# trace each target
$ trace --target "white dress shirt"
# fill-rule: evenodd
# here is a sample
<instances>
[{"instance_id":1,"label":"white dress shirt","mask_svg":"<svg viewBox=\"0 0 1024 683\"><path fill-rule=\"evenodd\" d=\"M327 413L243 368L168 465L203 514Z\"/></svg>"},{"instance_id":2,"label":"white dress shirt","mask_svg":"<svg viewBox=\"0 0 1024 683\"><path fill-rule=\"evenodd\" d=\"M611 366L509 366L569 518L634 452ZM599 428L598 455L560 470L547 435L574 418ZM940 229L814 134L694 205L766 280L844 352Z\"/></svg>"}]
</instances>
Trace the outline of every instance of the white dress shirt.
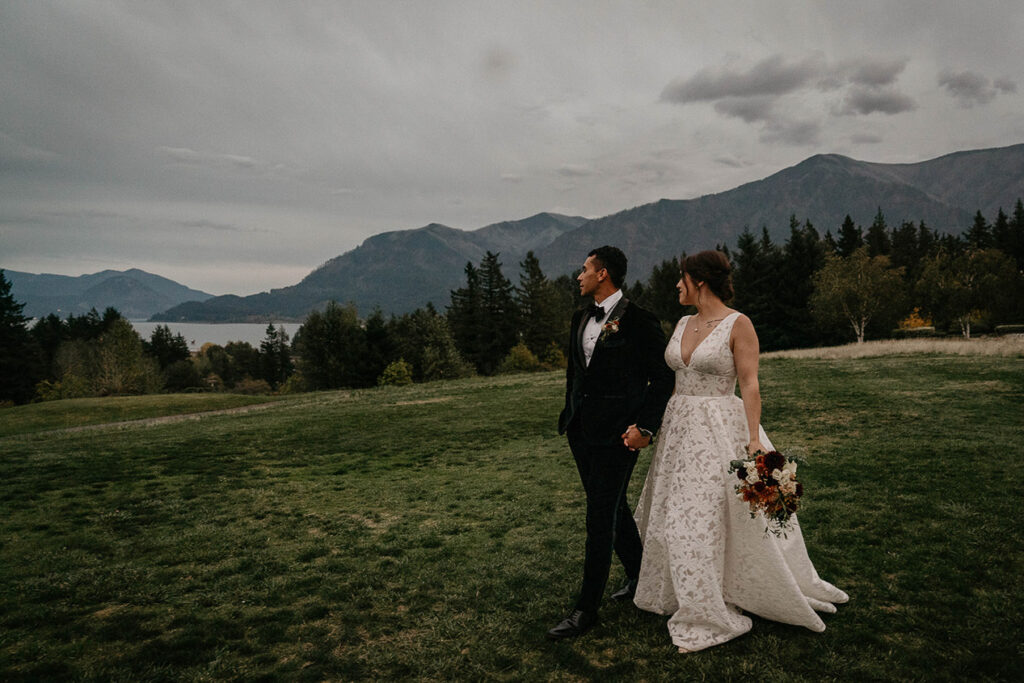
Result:
<instances>
[{"instance_id":1,"label":"white dress shirt","mask_svg":"<svg viewBox=\"0 0 1024 683\"><path fill-rule=\"evenodd\" d=\"M582 345L587 366L589 365L596 343L602 331L604 322L607 320L609 315L622 297L622 290L617 290L598 304L604 309L604 314L602 318L591 317L586 324L583 331L582 340Z\"/></svg>"}]
</instances>

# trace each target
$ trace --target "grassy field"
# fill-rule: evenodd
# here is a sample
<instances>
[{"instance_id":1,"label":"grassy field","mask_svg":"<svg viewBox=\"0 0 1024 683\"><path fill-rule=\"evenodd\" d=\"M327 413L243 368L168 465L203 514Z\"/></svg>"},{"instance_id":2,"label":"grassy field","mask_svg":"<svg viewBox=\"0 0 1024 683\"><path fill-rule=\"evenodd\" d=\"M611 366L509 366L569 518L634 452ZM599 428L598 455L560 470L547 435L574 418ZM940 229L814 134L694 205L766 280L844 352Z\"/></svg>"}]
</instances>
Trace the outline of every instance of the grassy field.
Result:
<instances>
[{"instance_id":1,"label":"grassy field","mask_svg":"<svg viewBox=\"0 0 1024 683\"><path fill-rule=\"evenodd\" d=\"M677 655L661 618L626 605L606 604L599 628L575 642L549 643L543 633L566 613L578 583L583 549L583 497L570 454L554 428L564 386L559 373L465 380L408 387L294 396L256 410L167 423L151 421L68 432L62 406L82 425L113 420L108 401L31 406L0 411L0 680L663 680L1015 680L1024 663L1022 489L1011 478L1021 452L1024 357L928 355L852 359L767 359L762 370L766 430L779 447L807 458L802 528L818 573L852 595L821 634L756 619L751 634L699 654ZM238 406L251 398L209 406L165 396L129 413L137 418ZM631 503L642 485L649 453L634 474ZM622 569L614 568L611 589L618 588Z\"/></svg>"}]
</instances>

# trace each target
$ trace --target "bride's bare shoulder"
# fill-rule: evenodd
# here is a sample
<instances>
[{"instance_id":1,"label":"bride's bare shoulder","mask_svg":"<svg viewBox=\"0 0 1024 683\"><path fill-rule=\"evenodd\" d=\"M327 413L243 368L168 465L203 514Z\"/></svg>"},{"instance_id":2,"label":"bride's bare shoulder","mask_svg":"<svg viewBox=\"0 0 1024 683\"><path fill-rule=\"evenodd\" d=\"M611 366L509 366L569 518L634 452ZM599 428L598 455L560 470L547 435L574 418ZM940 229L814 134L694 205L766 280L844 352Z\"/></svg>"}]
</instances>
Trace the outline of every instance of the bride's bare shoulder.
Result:
<instances>
[{"instance_id":1,"label":"bride's bare shoulder","mask_svg":"<svg viewBox=\"0 0 1024 683\"><path fill-rule=\"evenodd\" d=\"M737 314L730 336L734 339L742 337L748 337L752 336L756 339L756 332L753 324L749 317L743 313L735 310L732 312Z\"/></svg>"}]
</instances>

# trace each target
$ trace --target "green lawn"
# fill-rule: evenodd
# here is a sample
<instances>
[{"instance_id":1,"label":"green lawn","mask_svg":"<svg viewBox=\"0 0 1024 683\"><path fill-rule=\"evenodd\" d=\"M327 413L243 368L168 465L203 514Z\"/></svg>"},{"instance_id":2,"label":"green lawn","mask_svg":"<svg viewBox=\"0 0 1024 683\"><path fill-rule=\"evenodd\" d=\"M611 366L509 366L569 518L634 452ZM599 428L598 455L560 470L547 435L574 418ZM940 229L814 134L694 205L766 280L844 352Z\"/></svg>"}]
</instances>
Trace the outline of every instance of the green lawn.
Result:
<instances>
[{"instance_id":1,"label":"green lawn","mask_svg":"<svg viewBox=\"0 0 1024 683\"><path fill-rule=\"evenodd\" d=\"M142 419L170 415L192 414L266 403L278 400L276 396L252 396L216 393L196 393L192 394L169 394L100 398L86 398L38 403L3 409L0 413L0 437L63 429L70 429L105 423Z\"/></svg>"},{"instance_id":2,"label":"green lawn","mask_svg":"<svg viewBox=\"0 0 1024 683\"><path fill-rule=\"evenodd\" d=\"M1014 680L1024 664L1022 490L1010 477L1021 452L1024 358L919 356L848 360L767 360L762 367L766 430L779 448L807 458L801 525L818 572L852 596L820 634L757 619L750 635L694 655L677 655L661 618L622 604L606 604L600 627L575 642L549 643L543 633L571 607L583 553L583 496L567 446L554 429L564 390L559 373L464 380L407 387L294 396L258 411L164 424L43 433L68 426L61 409L77 413L76 425L192 410L170 400L136 409L108 405L117 399L47 404L0 411L5 437L0 438L0 680L351 680L355 679L672 680ZM648 453L634 474L631 503L642 485ZM610 589L622 579L616 567Z\"/></svg>"}]
</instances>

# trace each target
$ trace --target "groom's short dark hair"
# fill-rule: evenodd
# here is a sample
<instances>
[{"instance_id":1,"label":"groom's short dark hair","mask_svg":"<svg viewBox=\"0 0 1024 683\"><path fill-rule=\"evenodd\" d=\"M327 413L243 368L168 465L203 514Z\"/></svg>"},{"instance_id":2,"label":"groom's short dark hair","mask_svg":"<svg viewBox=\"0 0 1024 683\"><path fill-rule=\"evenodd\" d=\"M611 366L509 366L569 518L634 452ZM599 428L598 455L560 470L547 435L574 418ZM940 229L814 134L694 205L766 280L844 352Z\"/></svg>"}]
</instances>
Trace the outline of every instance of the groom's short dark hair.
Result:
<instances>
[{"instance_id":1,"label":"groom's short dark hair","mask_svg":"<svg viewBox=\"0 0 1024 683\"><path fill-rule=\"evenodd\" d=\"M627 258L621 250L613 246L605 245L592 250L588 255L593 257L601 266L607 270L612 283L617 288L622 288L627 270Z\"/></svg>"}]
</instances>

